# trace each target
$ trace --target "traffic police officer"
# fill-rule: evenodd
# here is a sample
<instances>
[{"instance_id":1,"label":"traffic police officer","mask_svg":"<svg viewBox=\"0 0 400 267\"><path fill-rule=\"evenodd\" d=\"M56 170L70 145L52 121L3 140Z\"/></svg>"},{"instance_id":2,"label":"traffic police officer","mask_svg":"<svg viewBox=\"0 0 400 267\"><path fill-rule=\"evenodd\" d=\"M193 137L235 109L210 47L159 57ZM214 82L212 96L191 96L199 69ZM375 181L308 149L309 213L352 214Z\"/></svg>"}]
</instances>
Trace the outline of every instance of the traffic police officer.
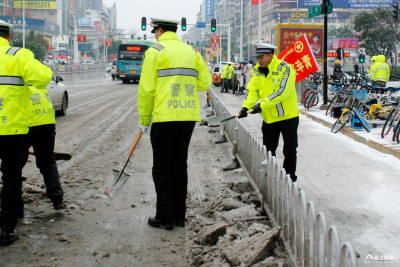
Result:
<instances>
[{"instance_id":1,"label":"traffic police officer","mask_svg":"<svg viewBox=\"0 0 400 267\"><path fill-rule=\"evenodd\" d=\"M299 121L299 112L295 87L296 74L289 64L283 61L278 59L274 53L276 47L268 44L255 44L255 53L258 63L254 68L254 73L247 87L248 93L247 99L243 103L239 118L247 117L247 110L254 109L253 114L260 113L263 118L262 133L263 131L263 143L270 152L275 157L280 135L282 133L284 144L283 148L284 160L283 167L290 176L293 182L297 181L296 170L296 151L298 144L298 137L297 132ZM260 103L256 104L259 99L261 99Z\"/></svg>"},{"instance_id":2,"label":"traffic police officer","mask_svg":"<svg viewBox=\"0 0 400 267\"><path fill-rule=\"evenodd\" d=\"M26 49L9 46L10 34L10 29L13 25L0 21L0 150L1 168L3 184L1 199L1 211L0 226L1 230L0 245L9 245L18 239L18 234L15 229L21 208L22 200L22 176L23 138L28 132L28 82L39 88L45 88L50 81L52 76L52 71L46 66L42 65L39 61L35 60L32 52Z\"/></svg>"},{"instance_id":3,"label":"traffic police officer","mask_svg":"<svg viewBox=\"0 0 400 267\"><path fill-rule=\"evenodd\" d=\"M228 62L229 67L228 68L227 72L228 86L228 90L233 90L233 87L232 78L235 72L234 68L234 64L232 62Z\"/></svg>"},{"instance_id":4,"label":"traffic police officer","mask_svg":"<svg viewBox=\"0 0 400 267\"><path fill-rule=\"evenodd\" d=\"M385 62L386 60L384 55L379 55L377 56L376 57L375 64L373 64L371 71L371 79L377 81L379 81L388 82L390 77L390 69L387 63Z\"/></svg>"},{"instance_id":5,"label":"traffic police officer","mask_svg":"<svg viewBox=\"0 0 400 267\"><path fill-rule=\"evenodd\" d=\"M223 83L222 83L223 85L221 89L221 93L228 92L228 85L227 76L229 68L229 66L227 63L223 68L223 69L221 76L222 80L223 78Z\"/></svg>"},{"instance_id":6,"label":"traffic police officer","mask_svg":"<svg viewBox=\"0 0 400 267\"><path fill-rule=\"evenodd\" d=\"M201 121L199 100L197 92L207 90L212 82L211 76L199 52L182 42L176 34L178 21L158 19L152 19L153 32L158 42L146 51L137 97L138 109L140 117L140 126L145 134L152 122L152 128L150 136L153 150L153 166L152 173L157 195L157 209L155 217L149 217L148 224L152 226L171 230L174 225L183 227L186 211L187 186L188 180L187 167L188 148L196 121Z\"/></svg>"},{"instance_id":7,"label":"traffic police officer","mask_svg":"<svg viewBox=\"0 0 400 267\"><path fill-rule=\"evenodd\" d=\"M26 163L29 155L29 148L32 146L35 153L37 166L43 176L46 187L46 194L52 202L55 210L64 209L66 207L63 201L63 191L61 187L57 165L54 156L54 148L56 132L55 121L55 112L49 95L46 89L38 89L33 86L29 86L29 116L30 120L29 125L29 131L24 140L24 150L23 167Z\"/></svg>"}]
</instances>

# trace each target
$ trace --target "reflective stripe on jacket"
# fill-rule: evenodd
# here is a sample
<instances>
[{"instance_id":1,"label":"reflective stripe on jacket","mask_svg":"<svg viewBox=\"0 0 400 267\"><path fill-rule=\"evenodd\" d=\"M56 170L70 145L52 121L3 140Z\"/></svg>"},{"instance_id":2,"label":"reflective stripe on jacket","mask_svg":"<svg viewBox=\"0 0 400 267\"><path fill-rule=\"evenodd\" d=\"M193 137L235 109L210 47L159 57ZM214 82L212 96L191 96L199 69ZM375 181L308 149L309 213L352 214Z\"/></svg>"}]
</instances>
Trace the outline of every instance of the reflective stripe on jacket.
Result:
<instances>
[{"instance_id":1,"label":"reflective stripe on jacket","mask_svg":"<svg viewBox=\"0 0 400 267\"><path fill-rule=\"evenodd\" d=\"M0 135L12 135L27 134L29 121L28 116L28 82L39 88L45 88L50 81L52 76L52 71L46 66L42 65L39 61L35 60L32 52L27 49L9 46L9 42L5 39L0 37Z\"/></svg>"},{"instance_id":2,"label":"reflective stripe on jacket","mask_svg":"<svg viewBox=\"0 0 400 267\"><path fill-rule=\"evenodd\" d=\"M154 45L146 51L137 97L137 103L141 125L145 126L151 124L151 116L153 119L153 123L173 121L201 121L200 105L197 91L204 91L208 89L212 83L212 79L206 64L200 54L189 46L183 43L179 38L176 33L167 31L158 38L158 44Z\"/></svg>"},{"instance_id":3,"label":"reflective stripe on jacket","mask_svg":"<svg viewBox=\"0 0 400 267\"><path fill-rule=\"evenodd\" d=\"M296 74L289 64L280 60L274 55L272 60L268 67L269 71L267 77L259 71L259 62L253 69L253 75L247 87L248 93L247 100L244 101L242 106L247 108L250 110L257 102L261 97L261 115L266 123L272 123L289 119L299 116L299 112L297 100L297 96L295 86Z\"/></svg>"},{"instance_id":4,"label":"reflective stripe on jacket","mask_svg":"<svg viewBox=\"0 0 400 267\"><path fill-rule=\"evenodd\" d=\"M29 117L30 121L29 123L29 127L39 126L40 125L55 124L55 111L52 104L49 94L46 89L38 89L33 86L29 86Z\"/></svg>"}]
</instances>

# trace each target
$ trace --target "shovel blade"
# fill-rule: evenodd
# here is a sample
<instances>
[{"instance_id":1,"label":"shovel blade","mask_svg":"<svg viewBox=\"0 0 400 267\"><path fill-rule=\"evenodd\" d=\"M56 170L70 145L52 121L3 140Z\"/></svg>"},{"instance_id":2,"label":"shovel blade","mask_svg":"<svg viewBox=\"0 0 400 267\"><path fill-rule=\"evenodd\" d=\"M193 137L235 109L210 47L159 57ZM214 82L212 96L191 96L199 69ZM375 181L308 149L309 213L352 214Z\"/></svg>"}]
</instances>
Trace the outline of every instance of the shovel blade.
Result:
<instances>
[{"instance_id":1,"label":"shovel blade","mask_svg":"<svg viewBox=\"0 0 400 267\"><path fill-rule=\"evenodd\" d=\"M115 184L115 180L117 179L120 174L120 170L113 169L113 173L114 181L115 185L114 185L111 187L106 187L104 193L110 197L114 197L124 185L130 177L130 175L124 172L121 175L121 176L118 181Z\"/></svg>"},{"instance_id":2,"label":"shovel blade","mask_svg":"<svg viewBox=\"0 0 400 267\"><path fill-rule=\"evenodd\" d=\"M207 119L209 128L210 127L218 127L220 124L221 120L225 119L224 118L224 116L216 116L208 118Z\"/></svg>"},{"instance_id":3,"label":"shovel blade","mask_svg":"<svg viewBox=\"0 0 400 267\"><path fill-rule=\"evenodd\" d=\"M232 119L237 118L234 116L226 118L223 117L220 117L219 120L213 120L212 123L209 121L209 127L215 127L229 123Z\"/></svg>"}]
</instances>

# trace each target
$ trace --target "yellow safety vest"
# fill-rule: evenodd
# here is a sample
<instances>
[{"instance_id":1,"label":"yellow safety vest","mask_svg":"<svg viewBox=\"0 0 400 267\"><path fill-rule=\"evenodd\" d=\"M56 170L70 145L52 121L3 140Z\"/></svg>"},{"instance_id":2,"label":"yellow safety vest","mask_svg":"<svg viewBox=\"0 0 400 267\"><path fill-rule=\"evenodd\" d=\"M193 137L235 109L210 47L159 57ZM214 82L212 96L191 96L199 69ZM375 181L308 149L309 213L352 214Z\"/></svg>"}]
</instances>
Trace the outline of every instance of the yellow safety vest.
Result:
<instances>
[{"instance_id":1,"label":"yellow safety vest","mask_svg":"<svg viewBox=\"0 0 400 267\"><path fill-rule=\"evenodd\" d=\"M50 96L46 89L38 89L33 86L29 86L29 108L30 120L29 127L39 126L40 125L55 124L55 111L51 101Z\"/></svg>"},{"instance_id":2,"label":"yellow safety vest","mask_svg":"<svg viewBox=\"0 0 400 267\"><path fill-rule=\"evenodd\" d=\"M221 77L222 79L226 79L227 77L227 71L229 67L229 65L225 65L223 68L222 74Z\"/></svg>"},{"instance_id":3,"label":"yellow safety vest","mask_svg":"<svg viewBox=\"0 0 400 267\"><path fill-rule=\"evenodd\" d=\"M28 82L37 87L41 88L45 88L50 81L52 76L52 71L46 66L42 65L39 61L35 60L32 52L27 49L9 46L9 42L0 36L0 135L14 135L27 134L29 130L28 125L29 121L28 116Z\"/></svg>"},{"instance_id":4,"label":"yellow safety vest","mask_svg":"<svg viewBox=\"0 0 400 267\"><path fill-rule=\"evenodd\" d=\"M253 75L247 87L248 93L247 100L244 101L242 106L250 110L257 102L261 97L261 115L266 123L272 123L285 120L299 116L299 111L298 107L296 89L295 90L296 72L287 63L279 59L274 55L272 60L268 67L269 71L267 77L259 71L259 62L253 69Z\"/></svg>"},{"instance_id":5,"label":"yellow safety vest","mask_svg":"<svg viewBox=\"0 0 400 267\"><path fill-rule=\"evenodd\" d=\"M231 65L228 70L228 79L231 79L234 74L236 73L234 68L234 64L231 64Z\"/></svg>"},{"instance_id":6,"label":"yellow safety vest","mask_svg":"<svg viewBox=\"0 0 400 267\"><path fill-rule=\"evenodd\" d=\"M206 64L201 56L198 52L182 42L179 38L176 33L168 31L159 36L158 43L154 45L145 52L145 58L142 70L137 96L137 103L141 125L145 126L151 124L151 116L153 119L153 123L173 121L201 121L200 105L197 91L204 91L208 89L212 82L211 76Z\"/></svg>"}]
</instances>

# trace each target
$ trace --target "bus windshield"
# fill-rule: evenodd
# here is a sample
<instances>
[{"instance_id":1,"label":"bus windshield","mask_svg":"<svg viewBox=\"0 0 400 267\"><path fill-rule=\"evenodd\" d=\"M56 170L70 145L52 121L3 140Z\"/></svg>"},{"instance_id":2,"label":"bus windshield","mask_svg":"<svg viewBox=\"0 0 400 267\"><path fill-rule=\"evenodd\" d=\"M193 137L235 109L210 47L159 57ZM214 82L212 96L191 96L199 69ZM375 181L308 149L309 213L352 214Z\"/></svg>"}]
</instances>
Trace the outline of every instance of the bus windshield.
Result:
<instances>
[{"instance_id":1,"label":"bus windshield","mask_svg":"<svg viewBox=\"0 0 400 267\"><path fill-rule=\"evenodd\" d=\"M146 51L145 47L139 46L141 45L137 45L131 44L133 45L129 45L123 44L125 45L120 45L119 50L119 59L130 60L142 60L144 55L145 49Z\"/></svg>"}]
</instances>

